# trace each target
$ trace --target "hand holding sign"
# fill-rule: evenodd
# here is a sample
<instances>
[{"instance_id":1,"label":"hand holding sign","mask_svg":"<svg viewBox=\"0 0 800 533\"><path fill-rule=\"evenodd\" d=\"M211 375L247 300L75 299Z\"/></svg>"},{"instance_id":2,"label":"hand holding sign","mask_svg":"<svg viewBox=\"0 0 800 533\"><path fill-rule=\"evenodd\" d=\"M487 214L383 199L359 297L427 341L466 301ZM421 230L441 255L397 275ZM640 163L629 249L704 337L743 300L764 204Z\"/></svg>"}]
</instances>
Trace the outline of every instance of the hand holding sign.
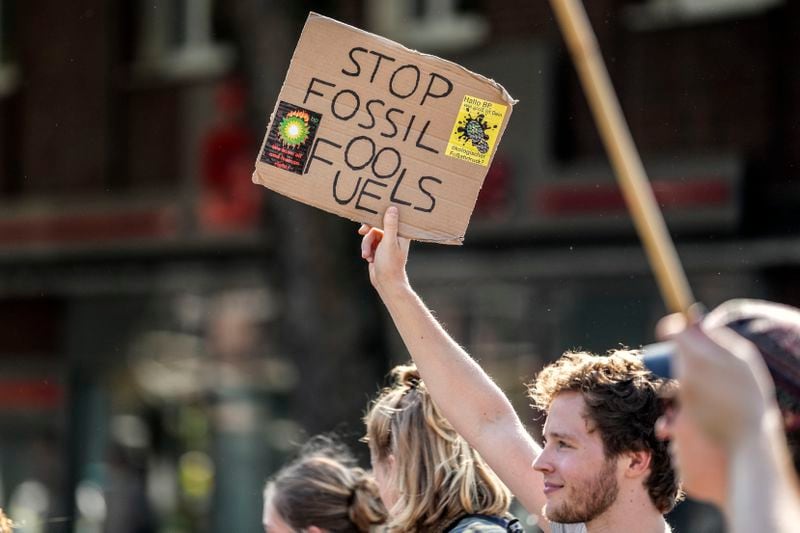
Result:
<instances>
[{"instance_id":1,"label":"hand holding sign","mask_svg":"<svg viewBox=\"0 0 800 533\"><path fill-rule=\"evenodd\" d=\"M383 218L383 230L366 225L362 225L358 232L363 236L361 247L362 256L369 264L370 280L378 292L383 295L385 291L399 288L409 285L405 269L410 245L409 239L398 236L399 220L399 210L391 205L386 211Z\"/></svg>"}]
</instances>

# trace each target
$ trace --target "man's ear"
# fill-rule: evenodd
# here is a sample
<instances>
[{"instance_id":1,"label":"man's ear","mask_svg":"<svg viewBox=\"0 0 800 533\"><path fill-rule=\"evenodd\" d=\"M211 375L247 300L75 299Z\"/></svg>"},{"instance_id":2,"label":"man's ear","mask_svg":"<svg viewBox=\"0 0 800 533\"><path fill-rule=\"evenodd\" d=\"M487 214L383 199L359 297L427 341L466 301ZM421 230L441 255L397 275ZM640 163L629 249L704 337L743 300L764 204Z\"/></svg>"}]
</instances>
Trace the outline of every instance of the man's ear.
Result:
<instances>
[{"instance_id":1,"label":"man's ear","mask_svg":"<svg viewBox=\"0 0 800 533\"><path fill-rule=\"evenodd\" d=\"M648 451L631 451L623 454L623 458L625 470L625 476L631 478L637 478L647 474L650 470L652 452Z\"/></svg>"}]
</instances>

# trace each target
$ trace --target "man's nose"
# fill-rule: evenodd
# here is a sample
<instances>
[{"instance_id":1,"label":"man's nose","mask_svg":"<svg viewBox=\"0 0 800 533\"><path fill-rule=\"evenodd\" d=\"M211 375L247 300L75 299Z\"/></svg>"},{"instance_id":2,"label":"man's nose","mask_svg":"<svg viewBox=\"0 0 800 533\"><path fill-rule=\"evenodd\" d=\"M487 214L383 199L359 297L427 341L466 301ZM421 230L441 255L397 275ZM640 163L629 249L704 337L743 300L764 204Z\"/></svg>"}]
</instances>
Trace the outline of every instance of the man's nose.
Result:
<instances>
[{"instance_id":1,"label":"man's nose","mask_svg":"<svg viewBox=\"0 0 800 533\"><path fill-rule=\"evenodd\" d=\"M550 460L549 455L550 455L546 448L542 450L542 451L534 461L532 465L534 469L540 472L553 472L553 466Z\"/></svg>"}]
</instances>

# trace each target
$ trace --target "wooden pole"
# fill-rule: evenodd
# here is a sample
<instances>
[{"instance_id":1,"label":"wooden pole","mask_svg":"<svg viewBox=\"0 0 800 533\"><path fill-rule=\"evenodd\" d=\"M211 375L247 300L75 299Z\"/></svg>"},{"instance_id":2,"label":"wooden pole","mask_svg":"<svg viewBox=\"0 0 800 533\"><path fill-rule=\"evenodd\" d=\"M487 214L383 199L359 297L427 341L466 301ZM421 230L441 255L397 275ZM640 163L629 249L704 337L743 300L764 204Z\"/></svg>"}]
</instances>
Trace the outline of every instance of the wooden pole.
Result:
<instances>
[{"instance_id":1,"label":"wooden pole","mask_svg":"<svg viewBox=\"0 0 800 533\"><path fill-rule=\"evenodd\" d=\"M596 123L638 233L641 239L667 308L672 312L682 312L688 316L694 300L685 274L659 208L612 86L595 37L583 5L579 0L550 0L552 6L577 70Z\"/></svg>"}]
</instances>

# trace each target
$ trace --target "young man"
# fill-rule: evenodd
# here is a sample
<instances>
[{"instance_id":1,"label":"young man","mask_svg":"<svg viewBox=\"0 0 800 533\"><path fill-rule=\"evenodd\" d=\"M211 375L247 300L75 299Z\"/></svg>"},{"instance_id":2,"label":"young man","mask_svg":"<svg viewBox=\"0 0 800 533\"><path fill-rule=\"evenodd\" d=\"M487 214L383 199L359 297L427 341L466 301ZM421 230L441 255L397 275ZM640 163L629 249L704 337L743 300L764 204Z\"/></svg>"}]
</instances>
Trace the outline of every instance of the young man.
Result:
<instances>
[{"instance_id":1,"label":"young man","mask_svg":"<svg viewBox=\"0 0 800 533\"><path fill-rule=\"evenodd\" d=\"M540 526L546 531L565 532L635 531L642 533L663 533L670 530L663 517L676 501L678 489L664 444L655 439L653 425L659 413L656 386L636 356L619 353L600 358L586 354L569 354L543 371L531 388L531 397L547 414L543 448L531 439L504 393L466 352L444 330L410 286L405 269L410 241L398 236L399 216L397 209L391 206L384 215L384 231L362 225L362 257L369 262L370 279L391 315L436 404L453 426L483 457L530 513L545 514Z\"/></svg>"},{"instance_id":2,"label":"young man","mask_svg":"<svg viewBox=\"0 0 800 533\"><path fill-rule=\"evenodd\" d=\"M752 300L732 300L715 309L698 324L687 327L681 315L671 315L658 324L661 338L672 338L676 344L675 365L680 389L670 391L668 398L674 403L656 424L659 436L669 441L683 477L685 489L691 496L714 504L724 511L732 531L769 531L778 533L796 531L800 522L800 497L796 472L800 463L800 311L782 305Z\"/></svg>"}]
</instances>

